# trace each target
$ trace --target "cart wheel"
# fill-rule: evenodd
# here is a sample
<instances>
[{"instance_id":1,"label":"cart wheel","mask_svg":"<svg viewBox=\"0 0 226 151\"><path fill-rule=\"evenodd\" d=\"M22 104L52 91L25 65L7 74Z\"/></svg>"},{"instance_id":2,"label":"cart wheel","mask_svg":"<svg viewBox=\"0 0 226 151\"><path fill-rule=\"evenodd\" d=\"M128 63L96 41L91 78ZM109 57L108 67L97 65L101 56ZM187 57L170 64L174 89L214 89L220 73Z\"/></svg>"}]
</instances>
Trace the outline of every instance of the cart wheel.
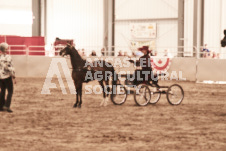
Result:
<instances>
[{"instance_id":1,"label":"cart wheel","mask_svg":"<svg viewBox=\"0 0 226 151\"><path fill-rule=\"evenodd\" d=\"M151 94L151 98L149 103L151 104L155 104L160 100L161 96L161 92L159 90L158 91L156 87L152 87L150 88Z\"/></svg>"},{"instance_id":2,"label":"cart wheel","mask_svg":"<svg viewBox=\"0 0 226 151\"><path fill-rule=\"evenodd\" d=\"M116 105L122 105L124 102L125 104L125 102L127 98L127 91L124 85L120 84L116 84L118 85L114 85L112 90L113 92L111 95L111 101Z\"/></svg>"},{"instance_id":3,"label":"cart wheel","mask_svg":"<svg viewBox=\"0 0 226 151\"><path fill-rule=\"evenodd\" d=\"M181 86L177 84L174 84L170 86L167 91L167 94L166 94L168 102L172 105L179 105L182 101L184 97L184 92Z\"/></svg>"},{"instance_id":4,"label":"cart wheel","mask_svg":"<svg viewBox=\"0 0 226 151\"><path fill-rule=\"evenodd\" d=\"M134 94L134 99L137 105L142 106L146 106L149 102L151 99L151 94L150 90L147 85L143 84L141 84L136 87L136 92Z\"/></svg>"}]
</instances>

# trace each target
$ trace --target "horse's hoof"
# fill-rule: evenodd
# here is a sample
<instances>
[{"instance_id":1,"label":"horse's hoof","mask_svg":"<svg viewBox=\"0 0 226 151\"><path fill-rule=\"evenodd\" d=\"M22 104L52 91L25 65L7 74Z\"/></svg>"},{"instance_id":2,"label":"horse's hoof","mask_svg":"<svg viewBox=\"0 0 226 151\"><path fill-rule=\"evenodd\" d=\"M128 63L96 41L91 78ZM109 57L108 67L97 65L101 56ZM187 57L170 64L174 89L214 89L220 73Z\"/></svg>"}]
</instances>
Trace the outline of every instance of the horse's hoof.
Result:
<instances>
[{"instance_id":1,"label":"horse's hoof","mask_svg":"<svg viewBox=\"0 0 226 151\"><path fill-rule=\"evenodd\" d=\"M106 107L108 103L108 99L107 97L104 103L104 107Z\"/></svg>"},{"instance_id":2,"label":"horse's hoof","mask_svg":"<svg viewBox=\"0 0 226 151\"><path fill-rule=\"evenodd\" d=\"M76 108L77 106L77 104L74 104L73 108Z\"/></svg>"},{"instance_id":3,"label":"horse's hoof","mask_svg":"<svg viewBox=\"0 0 226 151\"><path fill-rule=\"evenodd\" d=\"M104 105L105 108L107 106L107 102L105 102Z\"/></svg>"},{"instance_id":4,"label":"horse's hoof","mask_svg":"<svg viewBox=\"0 0 226 151\"><path fill-rule=\"evenodd\" d=\"M81 105L78 105L78 108L81 108Z\"/></svg>"},{"instance_id":5,"label":"horse's hoof","mask_svg":"<svg viewBox=\"0 0 226 151\"><path fill-rule=\"evenodd\" d=\"M103 106L105 103L105 99L103 99L100 105L101 106Z\"/></svg>"}]
</instances>

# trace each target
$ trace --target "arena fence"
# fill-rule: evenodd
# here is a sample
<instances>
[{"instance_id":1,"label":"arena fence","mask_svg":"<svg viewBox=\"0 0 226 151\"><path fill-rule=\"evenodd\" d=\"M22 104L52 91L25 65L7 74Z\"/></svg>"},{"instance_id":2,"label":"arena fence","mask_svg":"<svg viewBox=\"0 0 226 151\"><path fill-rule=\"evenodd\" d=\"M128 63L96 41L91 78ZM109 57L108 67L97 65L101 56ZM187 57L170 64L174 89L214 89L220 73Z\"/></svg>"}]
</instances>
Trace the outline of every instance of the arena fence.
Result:
<instances>
[{"instance_id":1,"label":"arena fence","mask_svg":"<svg viewBox=\"0 0 226 151\"><path fill-rule=\"evenodd\" d=\"M170 78L173 74L177 73L177 75L182 77L188 81L194 81L198 82L205 81L226 81L226 71L225 69L226 59L209 59L201 58L199 59L190 57L188 58L182 58L177 57L179 58L171 58L171 62L167 71L169 75ZM59 56L57 57L40 56L18 55L12 55L13 62L15 67L17 77L41 77L45 78L47 75L51 63L53 59L61 58L66 60L68 68L72 69L71 68L70 58L63 58ZM116 66L115 68L117 72L124 71L129 71L132 73L135 69L135 68L132 64L128 67L120 67L120 65ZM108 61L112 63L117 59L118 62L118 58L119 59L123 62L124 57L110 57L112 58ZM64 75L62 71L62 66L58 62L58 66L62 76ZM106 57L99 57L100 60L101 59L106 59ZM87 57L93 59L98 57Z\"/></svg>"},{"instance_id":2,"label":"arena fence","mask_svg":"<svg viewBox=\"0 0 226 151\"><path fill-rule=\"evenodd\" d=\"M195 50L191 53L184 51L183 54L178 56L186 56L184 57L179 57L175 54L180 54L176 51L183 47L178 46L177 48L172 48L170 53L175 55L170 59L170 64L167 70L168 76L171 77L175 75L179 76L188 81L194 81L198 82L207 81L226 81L226 71L224 66L226 63L226 59L210 58L199 57L204 54L194 47L192 48L184 48L184 50L192 49ZM63 58L59 56L59 52L64 46L58 46L48 49L52 49L49 51L45 51L45 47L41 46L31 46L27 47L24 45L10 45L9 54L11 54L13 59L17 77L46 77L51 63L53 59L59 58ZM132 73L136 69L131 63L129 67L119 66L119 65L115 67L117 72L123 71ZM122 63L126 56L117 57L117 55L115 54L116 57L109 57L112 59L108 60L113 64L115 63L116 59L120 59ZM94 60L95 58L104 59L109 58L105 56L100 57L86 57ZM70 60L65 58L68 68L71 68ZM93 47L88 49L88 47L83 47L87 50L91 50L95 48ZM166 47L162 48L157 48L163 50L159 52L163 53ZM114 47L115 51L116 49L120 50L123 49L119 47ZM62 70L62 66L58 65L61 72L63 76ZM152 56L152 58L158 58L158 56ZM105 50L104 54L107 54L106 49ZM99 49L102 47L94 47ZM224 56L224 53L220 54ZM214 50L213 48L210 50Z\"/></svg>"}]
</instances>

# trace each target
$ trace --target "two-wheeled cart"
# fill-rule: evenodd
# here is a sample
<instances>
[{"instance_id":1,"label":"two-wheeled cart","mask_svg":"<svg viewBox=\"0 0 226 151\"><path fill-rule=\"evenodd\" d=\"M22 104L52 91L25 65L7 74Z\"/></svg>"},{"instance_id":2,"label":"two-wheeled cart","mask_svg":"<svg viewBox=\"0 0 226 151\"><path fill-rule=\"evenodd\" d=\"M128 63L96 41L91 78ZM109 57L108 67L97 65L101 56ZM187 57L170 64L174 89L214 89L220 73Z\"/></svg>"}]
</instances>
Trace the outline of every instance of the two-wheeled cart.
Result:
<instances>
[{"instance_id":1,"label":"two-wheeled cart","mask_svg":"<svg viewBox=\"0 0 226 151\"><path fill-rule=\"evenodd\" d=\"M132 76L130 75L121 75L122 77L126 77L124 85L119 82L117 83L119 84L115 85L114 91L111 95L111 99L114 104L117 105L121 105L125 103L127 98L127 95L132 92L133 92L134 96L134 100L138 106L145 106L150 103L150 104L154 104L158 102L160 99L162 94L166 94L166 97L168 101L171 105L178 105L182 102L184 97L184 93L183 89L179 84L175 84L168 86L159 86L155 85L152 81L143 81L131 80L128 77ZM133 87L134 91L128 91L126 87Z\"/></svg>"}]
</instances>

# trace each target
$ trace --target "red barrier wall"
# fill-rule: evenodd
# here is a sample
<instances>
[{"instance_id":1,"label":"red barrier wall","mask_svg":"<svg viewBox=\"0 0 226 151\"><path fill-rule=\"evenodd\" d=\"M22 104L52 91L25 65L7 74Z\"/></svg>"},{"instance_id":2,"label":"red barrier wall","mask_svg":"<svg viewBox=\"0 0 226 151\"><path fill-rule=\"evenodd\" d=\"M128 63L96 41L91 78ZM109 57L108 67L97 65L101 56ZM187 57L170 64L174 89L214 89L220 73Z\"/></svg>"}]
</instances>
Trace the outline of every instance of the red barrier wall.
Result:
<instances>
[{"instance_id":1,"label":"red barrier wall","mask_svg":"<svg viewBox=\"0 0 226 151\"><path fill-rule=\"evenodd\" d=\"M31 55L45 55L45 41L44 37L30 37L12 36L7 35L5 36L0 36L0 43L3 42L5 42L12 46L10 48L10 54L13 55L25 55L27 50L28 52L28 54ZM32 46L37 46L35 47L30 47ZM17 46L13 46L14 45L19 45ZM16 51L16 50L20 50L21 51Z\"/></svg>"}]
</instances>

